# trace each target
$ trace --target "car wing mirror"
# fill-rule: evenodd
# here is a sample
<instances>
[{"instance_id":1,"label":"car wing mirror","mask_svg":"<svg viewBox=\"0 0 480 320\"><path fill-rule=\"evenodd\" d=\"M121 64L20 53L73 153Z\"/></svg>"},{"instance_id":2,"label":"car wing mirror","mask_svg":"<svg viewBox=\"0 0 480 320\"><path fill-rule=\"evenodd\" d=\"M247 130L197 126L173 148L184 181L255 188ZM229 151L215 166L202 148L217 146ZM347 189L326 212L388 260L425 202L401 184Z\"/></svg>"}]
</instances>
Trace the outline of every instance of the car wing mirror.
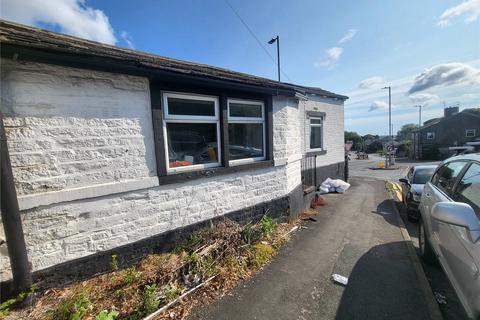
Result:
<instances>
[{"instance_id":1,"label":"car wing mirror","mask_svg":"<svg viewBox=\"0 0 480 320\"><path fill-rule=\"evenodd\" d=\"M480 239L480 222L471 206L465 203L457 202L439 202L434 205L432 209L432 217L438 221L449 224L457 226L464 227L470 232L471 240L475 242Z\"/></svg>"},{"instance_id":2,"label":"car wing mirror","mask_svg":"<svg viewBox=\"0 0 480 320\"><path fill-rule=\"evenodd\" d=\"M409 184L409 181L405 178L401 178L400 177L399 182L407 184Z\"/></svg>"}]
</instances>

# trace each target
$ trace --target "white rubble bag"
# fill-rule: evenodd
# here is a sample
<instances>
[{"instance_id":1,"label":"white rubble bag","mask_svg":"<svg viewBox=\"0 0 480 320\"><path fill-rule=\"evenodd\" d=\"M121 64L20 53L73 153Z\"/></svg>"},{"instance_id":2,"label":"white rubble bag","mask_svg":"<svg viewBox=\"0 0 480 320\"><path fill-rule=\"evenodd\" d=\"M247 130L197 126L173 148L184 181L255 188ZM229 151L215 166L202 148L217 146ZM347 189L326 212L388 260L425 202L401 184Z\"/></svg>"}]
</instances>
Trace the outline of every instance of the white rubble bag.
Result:
<instances>
[{"instance_id":1,"label":"white rubble bag","mask_svg":"<svg viewBox=\"0 0 480 320\"><path fill-rule=\"evenodd\" d=\"M340 193L344 193L350 186L350 184L340 179L335 179L327 178L321 185L319 189L323 193L335 192Z\"/></svg>"}]
</instances>

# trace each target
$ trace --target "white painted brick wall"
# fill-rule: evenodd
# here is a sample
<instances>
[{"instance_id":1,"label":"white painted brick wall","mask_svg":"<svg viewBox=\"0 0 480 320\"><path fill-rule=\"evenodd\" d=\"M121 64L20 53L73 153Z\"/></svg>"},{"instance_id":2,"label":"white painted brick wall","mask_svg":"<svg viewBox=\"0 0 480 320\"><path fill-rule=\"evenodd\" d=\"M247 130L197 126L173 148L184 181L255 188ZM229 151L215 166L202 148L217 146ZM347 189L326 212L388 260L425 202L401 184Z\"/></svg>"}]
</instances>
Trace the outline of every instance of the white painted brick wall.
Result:
<instances>
[{"instance_id":1,"label":"white painted brick wall","mask_svg":"<svg viewBox=\"0 0 480 320\"><path fill-rule=\"evenodd\" d=\"M317 166L323 166L344 161L344 108L343 101L331 99L332 98L323 98L313 95L308 95L308 101L301 101L299 107L300 110L299 117L300 126L299 127L301 140L301 149L304 154L307 150L309 145L310 133L309 123L306 118L306 112L311 111L323 112L326 114L323 124L323 137L324 149L328 152L324 155L317 156Z\"/></svg>"},{"instance_id":2,"label":"white painted brick wall","mask_svg":"<svg viewBox=\"0 0 480 320\"><path fill-rule=\"evenodd\" d=\"M7 115L6 122L15 180L20 198L35 195L46 197L68 190L75 192L80 188L92 188L107 182L120 182L156 174L152 138L151 114L147 79L48 65L2 60L2 110ZM179 184L149 187L139 190L100 196L82 193L86 198L36 207L21 211L29 258L35 271L63 262L140 240L160 233L284 196L300 184L300 140L298 128L299 114L296 100L276 98L274 102L274 160L280 160L274 167L231 175L218 176ZM7 256L1 250L0 275L3 280L10 277Z\"/></svg>"},{"instance_id":3,"label":"white painted brick wall","mask_svg":"<svg viewBox=\"0 0 480 320\"><path fill-rule=\"evenodd\" d=\"M1 108L6 115L5 124L12 165L17 191L20 196L52 191L63 190L140 178L156 176L156 172L153 148L153 135L148 80L143 78L53 66L44 64L14 62L3 59L1 71Z\"/></svg>"}]
</instances>

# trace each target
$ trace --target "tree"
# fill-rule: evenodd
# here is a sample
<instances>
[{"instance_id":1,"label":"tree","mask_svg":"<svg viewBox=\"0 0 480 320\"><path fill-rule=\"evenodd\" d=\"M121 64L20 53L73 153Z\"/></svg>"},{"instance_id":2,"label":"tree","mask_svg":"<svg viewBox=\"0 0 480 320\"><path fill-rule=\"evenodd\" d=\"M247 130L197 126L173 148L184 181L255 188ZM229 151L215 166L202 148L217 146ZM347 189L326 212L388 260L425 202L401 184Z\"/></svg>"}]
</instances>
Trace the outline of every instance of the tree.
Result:
<instances>
[{"instance_id":1,"label":"tree","mask_svg":"<svg viewBox=\"0 0 480 320\"><path fill-rule=\"evenodd\" d=\"M353 132L345 131L344 133L345 141L353 141L355 143L360 143L362 142L362 138L357 132Z\"/></svg>"},{"instance_id":2,"label":"tree","mask_svg":"<svg viewBox=\"0 0 480 320\"><path fill-rule=\"evenodd\" d=\"M346 131L344 133L344 142L351 141L353 142L353 146L352 149L358 150L358 149L362 144L363 141L361 136L356 132L352 132Z\"/></svg>"},{"instance_id":3,"label":"tree","mask_svg":"<svg viewBox=\"0 0 480 320\"><path fill-rule=\"evenodd\" d=\"M418 129L418 125L417 124L409 123L411 124L406 124L401 127L401 128L397 133L397 140L399 141L410 140L411 138L411 134L414 130Z\"/></svg>"}]
</instances>

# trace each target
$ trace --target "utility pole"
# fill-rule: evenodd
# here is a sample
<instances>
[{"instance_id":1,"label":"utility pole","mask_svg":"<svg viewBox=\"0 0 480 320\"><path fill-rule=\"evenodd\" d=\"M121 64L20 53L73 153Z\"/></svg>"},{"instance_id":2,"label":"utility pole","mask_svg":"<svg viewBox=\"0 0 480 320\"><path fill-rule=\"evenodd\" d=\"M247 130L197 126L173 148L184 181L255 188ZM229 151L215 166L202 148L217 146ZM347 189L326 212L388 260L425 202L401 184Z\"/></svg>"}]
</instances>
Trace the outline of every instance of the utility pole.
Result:
<instances>
[{"instance_id":1,"label":"utility pole","mask_svg":"<svg viewBox=\"0 0 480 320\"><path fill-rule=\"evenodd\" d=\"M281 77L280 58L280 48L279 41L279 37L277 34L277 36L273 38L269 41L268 40L268 44L272 44L276 42L277 46L277 65L278 79L279 83L281 81Z\"/></svg>"},{"instance_id":2,"label":"utility pole","mask_svg":"<svg viewBox=\"0 0 480 320\"><path fill-rule=\"evenodd\" d=\"M422 107L421 105L417 105L413 107L419 108L419 120L418 127L420 130L421 125L422 121L421 123L421 117Z\"/></svg>"},{"instance_id":3,"label":"utility pole","mask_svg":"<svg viewBox=\"0 0 480 320\"><path fill-rule=\"evenodd\" d=\"M393 148L393 139L392 132L391 115L391 86L387 86L382 88L383 89L388 89L389 99L389 136L391 145ZM386 166L387 167L389 166L390 158L390 153L389 148L387 148L387 152L389 156L388 155Z\"/></svg>"}]
</instances>

